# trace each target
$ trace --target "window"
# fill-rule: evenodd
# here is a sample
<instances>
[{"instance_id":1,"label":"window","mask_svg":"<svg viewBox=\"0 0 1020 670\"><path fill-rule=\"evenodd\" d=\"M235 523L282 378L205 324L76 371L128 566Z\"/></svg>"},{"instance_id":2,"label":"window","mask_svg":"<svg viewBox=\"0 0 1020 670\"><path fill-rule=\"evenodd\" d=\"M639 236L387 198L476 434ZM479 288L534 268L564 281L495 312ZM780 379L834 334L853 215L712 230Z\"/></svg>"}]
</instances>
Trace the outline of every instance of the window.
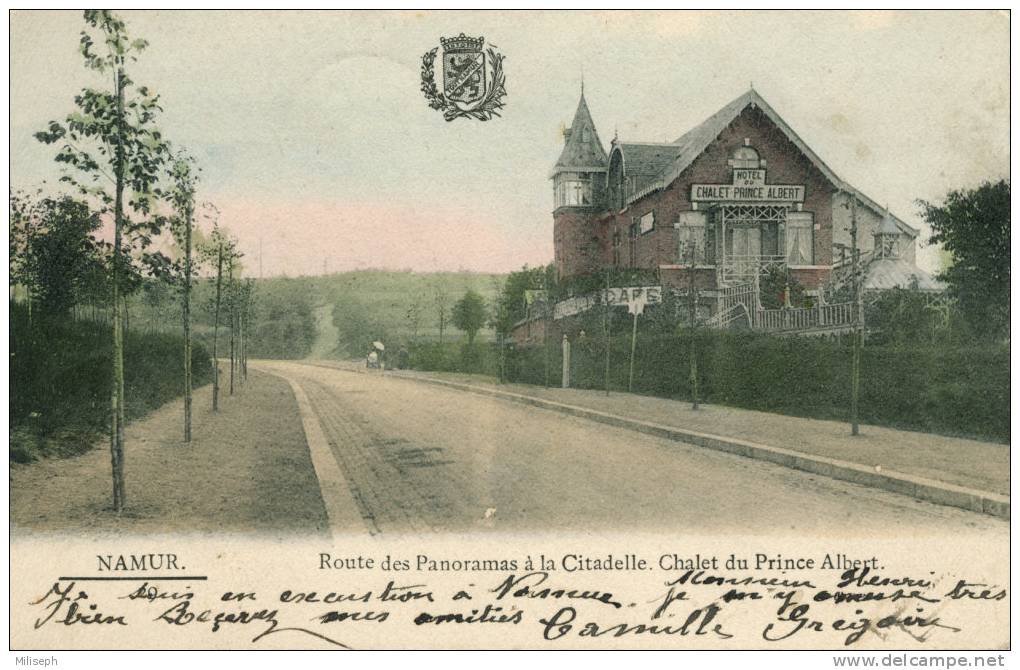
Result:
<instances>
[{"instance_id":1,"label":"window","mask_svg":"<svg viewBox=\"0 0 1020 670\"><path fill-rule=\"evenodd\" d=\"M814 265L813 213L807 212L791 212L787 214L785 237L786 241L786 255L788 265Z\"/></svg>"},{"instance_id":2,"label":"window","mask_svg":"<svg viewBox=\"0 0 1020 670\"><path fill-rule=\"evenodd\" d=\"M899 255L899 234L884 233L877 236L879 256L883 258L897 258Z\"/></svg>"},{"instance_id":3,"label":"window","mask_svg":"<svg viewBox=\"0 0 1020 670\"><path fill-rule=\"evenodd\" d=\"M557 177L555 189L555 207L571 206L576 207L590 206L592 202L591 177L587 175L579 175L572 174Z\"/></svg>"},{"instance_id":4,"label":"window","mask_svg":"<svg viewBox=\"0 0 1020 670\"><path fill-rule=\"evenodd\" d=\"M651 211L638 218L640 234L648 233L654 229L654 211Z\"/></svg>"},{"instance_id":5,"label":"window","mask_svg":"<svg viewBox=\"0 0 1020 670\"><path fill-rule=\"evenodd\" d=\"M758 169L760 166L760 160L758 152L753 148L749 146L742 146L735 151L731 162L734 169Z\"/></svg>"},{"instance_id":6,"label":"window","mask_svg":"<svg viewBox=\"0 0 1020 670\"><path fill-rule=\"evenodd\" d=\"M706 218L704 212L690 211L681 213L677 219L678 241L678 263L686 265L706 264Z\"/></svg>"}]
</instances>

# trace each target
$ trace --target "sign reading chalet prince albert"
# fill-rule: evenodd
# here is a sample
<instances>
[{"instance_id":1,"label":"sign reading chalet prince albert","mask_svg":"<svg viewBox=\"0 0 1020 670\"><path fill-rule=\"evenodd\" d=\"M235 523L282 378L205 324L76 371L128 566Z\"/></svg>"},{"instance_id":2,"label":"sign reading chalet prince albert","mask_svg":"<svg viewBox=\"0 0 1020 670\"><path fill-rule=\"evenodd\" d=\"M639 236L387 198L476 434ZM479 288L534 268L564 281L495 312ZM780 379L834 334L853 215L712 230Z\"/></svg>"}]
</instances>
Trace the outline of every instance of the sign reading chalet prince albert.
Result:
<instances>
[{"instance_id":1,"label":"sign reading chalet prince albert","mask_svg":"<svg viewBox=\"0 0 1020 670\"><path fill-rule=\"evenodd\" d=\"M691 184L691 202L758 202L781 203L803 203L805 195L805 185L795 185L766 184L766 169L733 169L733 184Z\"/></svg>"}]
</instances>

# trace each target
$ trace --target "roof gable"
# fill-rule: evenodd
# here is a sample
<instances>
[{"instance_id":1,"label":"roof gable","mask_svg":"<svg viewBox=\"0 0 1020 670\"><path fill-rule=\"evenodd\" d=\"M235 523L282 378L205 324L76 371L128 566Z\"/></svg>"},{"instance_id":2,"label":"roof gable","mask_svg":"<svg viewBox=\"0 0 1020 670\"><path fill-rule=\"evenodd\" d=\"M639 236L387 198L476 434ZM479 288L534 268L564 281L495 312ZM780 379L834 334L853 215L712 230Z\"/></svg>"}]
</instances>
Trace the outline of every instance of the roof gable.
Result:
<instances>
[{"instance_id":1,"label":"roof gable","mask_svg":"<svg viewBox=\"0 0 1020 670\"><path fill-rule=\"evenodd\" d=\"M865 195L839 177L797 134L760 95L757 91L752 88L723 107L703 122L669 144L656 146L675 146L675 158L670 164L664 165L657 177L644 188L634 193L627 199L630 203L652 191L664 188L672 184L747 107L758 108L838 190L856 193L862 203L879 215L885 215L886 211ZM903 232L914 238L919 231L890 213L888 215ZM625 172L630 175L630 150L624 150ZM623 143L617 146L628 147L641 145Z\"/></svg>"}]
</instances>

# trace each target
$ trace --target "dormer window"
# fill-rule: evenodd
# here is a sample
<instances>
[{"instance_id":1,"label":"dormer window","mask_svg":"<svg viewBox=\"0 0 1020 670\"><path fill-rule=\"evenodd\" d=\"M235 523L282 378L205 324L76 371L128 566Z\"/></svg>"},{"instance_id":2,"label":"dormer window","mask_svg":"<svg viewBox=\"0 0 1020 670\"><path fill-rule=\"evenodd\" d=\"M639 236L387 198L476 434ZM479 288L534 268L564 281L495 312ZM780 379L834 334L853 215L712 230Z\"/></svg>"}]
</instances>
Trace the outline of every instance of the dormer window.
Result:
<instances>
[{"instance_id":1,"label":"dormer window","mask_svg":"<svg viewBox=\"0 0 1020 670\"><path fill-rule=\"evenodd\" d=\"M589 134L589 130L587 126L586 126L582 128L582 142L587 143L590 139Z\"/></svg>"},{"instance_id":2,"label":"dormer window","mask_svg":"<svg viewBox=\"0 0 1020 670\"><path fill-rule=\"evenodd\" d=\"M900 232L887 208L883 219L874 235L875 245L874 243L875 254L880 258L898 258L900 255L900 243L901 237Z\"/></svg>"},{"instance_id":3,"label":"dormer window","mask_svg":"<svg viewBox=\"0 0 1020 670\"><path fill-rule=\"evenodd\" d=\"M876 236L876 247L879 257L884 258L899 258L899 234L886 234L880 234Z\"/></svg>"},{"instance_id":4,"label":"dormer window","mask_svg":"<svg viewBox=\"0 0 1020 670\"><path fill-rule=\"evenodd\" d=\"M734 169L757 169L761 167L761 161L758 152L752 147L744 145L740 147L735 151L731 162Z\"/></svg>"}]
</instances>

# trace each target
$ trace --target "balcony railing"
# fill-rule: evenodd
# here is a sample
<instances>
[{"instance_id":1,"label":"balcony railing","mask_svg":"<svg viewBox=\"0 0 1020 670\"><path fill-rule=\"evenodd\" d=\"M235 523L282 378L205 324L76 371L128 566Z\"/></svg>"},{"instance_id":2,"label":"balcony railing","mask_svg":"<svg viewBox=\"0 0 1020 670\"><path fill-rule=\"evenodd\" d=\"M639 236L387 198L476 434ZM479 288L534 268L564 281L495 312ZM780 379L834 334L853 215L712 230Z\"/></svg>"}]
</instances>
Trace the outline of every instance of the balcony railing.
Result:
<instances>
[{"instance_id":1,"label":"balcony railing","mask_svg":"<svg viewBox=\"0 0 1020 670\"><path fill-rule=\"evenodd\" d=\"M781 331L804 330L819 328L845 329L856 324L856 303L842 303L827 305L820 304L810 308L760 309L755 315L755 326L761 330L772 331Z\"/></svg>"},{"instance_id":2,"label":"balcony railing","mask_svg":"<svg viewBox=\"0 0 1020 670\"><path fill-rule=\"evenodd\" d=\"M726 284L751 281L765 269L771 266L786 265L786 256L778 255L724 255L720 270L722 283Z\"/></svg>"}]
</instances>

